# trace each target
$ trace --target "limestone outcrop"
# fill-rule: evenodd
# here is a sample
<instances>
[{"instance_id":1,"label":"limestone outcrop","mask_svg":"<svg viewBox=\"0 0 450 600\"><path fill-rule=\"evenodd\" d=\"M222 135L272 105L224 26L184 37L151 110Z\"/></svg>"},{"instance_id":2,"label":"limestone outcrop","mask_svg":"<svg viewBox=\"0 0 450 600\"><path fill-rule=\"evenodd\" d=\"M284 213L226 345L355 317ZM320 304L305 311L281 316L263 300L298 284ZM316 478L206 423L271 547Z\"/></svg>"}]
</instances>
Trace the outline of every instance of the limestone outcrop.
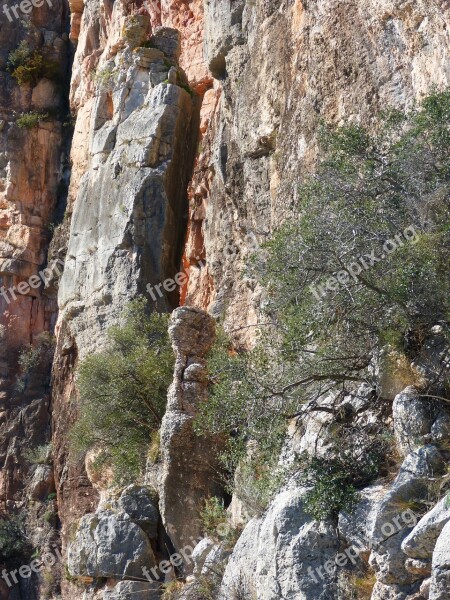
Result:
<instances>
[{"instance_id":1,"label":"limestone outcrop","mask_svg":"<svg viewBox=\"0 0 450 600\"><path fill-rule=\"evenodd\" d=\"M194 425L200 404L207 402L210 382L205 362L220 319L238 351L252 348L266 293L245 269L249 257L268 240L277 226L293 215L300 180L317 161L319 122L373 125L376 113L387 107L410 109L435 85L442 88L450 84L448 60L450 6L445 0L319 0L26 0L18 5L19 17L0 9L0 440L0 519L25 515L24 528L30 546L11 561L0 555L0 569L30 562L35 553L59 554L56 566L20 579L11 588L0 579L0 600L157 600L164 590L175 599L196 600L210 583L209 596L219 599L297 600L349 600L349 584L363 572L372 600L443 600L450 597L448 474L450 419L447 388L434 384L448 369L448 328L442 321L423 333L422 349L414 362L383 348L373 366L378 385L348 390L339 409L367 427L383 424L393 448L382 478L363 487L353 513L342 513L332 522L314 522L304 508L305 488L294 478L275 495L267 507L248 521L245 503L225 490L216 456L223 440L198 437ZM124 489L115 488L109 470L95 472L95 451L80 461L68 455L70 429L78 414L77 368L84 358L105 348L108 328L122 322L125 304L143 294L152 310L172 312L170 334L176 361L159 439L158 458L149 462L144 479ZM310 412L307 405L292 425L282 459L288 465L296 453L329 455L335 435L334 411ZM211 495L223 499L235 536L231 542L206 533L200 512ZM14 72L18 64L28 67L30 57L45 61L46 69L20 79ZM162 570L160 562L186 547L196 546L193 556ZM330 390L322 402L328 410L336 397ZM163 285L182 272L183 285ZM157 577L150 582L144 570L157 568ZM34 278L37 284L17 289Z\"/></svg>"}]
</instances>

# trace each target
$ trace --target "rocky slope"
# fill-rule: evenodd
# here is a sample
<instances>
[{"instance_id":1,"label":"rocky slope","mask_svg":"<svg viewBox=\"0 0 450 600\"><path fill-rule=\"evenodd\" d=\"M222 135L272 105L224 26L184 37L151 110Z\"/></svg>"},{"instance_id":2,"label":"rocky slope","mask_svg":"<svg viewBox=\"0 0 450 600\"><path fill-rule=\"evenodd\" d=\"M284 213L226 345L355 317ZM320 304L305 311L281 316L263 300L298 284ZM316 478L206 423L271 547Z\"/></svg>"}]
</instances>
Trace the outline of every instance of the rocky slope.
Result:
<instances>
[{"instance_id":1,"label":"rocky slope","mask_svg":"<svg viewBox=\"0 0 450 600\"><path fill-rule=\"evenodd\" d=\"M143 573L202 537L199 514L204 498L221 492L210 450L218 441L197 439L191 424L198 405L208 392L204 358L214 339L214 319L221 316L237 347L251 347L263 292L254 280L241 274L247 258L292 211L301 175L315 163L319 121L372 124L376 113L388 105L408 109L433 86L449 85L449 4L439 0L366 0L362 2L279 0L68 0L53 0L12 21L0 13L1 197L0 214L1 282L6 290L58 261L58 272L40 277L39 285L14 298L0 296L1 341L0 504L6 515L25 511L32 544L42 551L63 552L56 565L12 585L0 583L0 597L6 600L53 599L148 600L161 597L160 586ZM409 509L408 499L428 501L433 482L445 475L448 457L438 449L450 435L450 420L445 404L419 397L412 380L380 371L379 387L388 409L381 415L368 408L365 419L384 419L396 436L400 464L395 478L367 488L354 515L341 515L338 527L312 521L303 510L303 489L294 482L279 493L264 514L248 521L233 551L205 538L195 548L194 557L167 569L166 581L183 572L190 582L179 591L179 598L201 598L203 577L215 574L216 598L299 599L352 599L343 572L368 564L376 576L372 600L450 599L449 509L442 500L417 521ZM125 304L142 293L158 311L174 310L170 333L177 361L162 428L160 462L148 468L146 480L117 493L106 473L99 477L88 455L86 464L68 459L68 435L78 409L75 373L79 360L105 347L107 329L122 319ZM60 64L61 75L18 84L7 58L23 39L31 49ZM326 442L333 423L318 415L305 419L290 444L307 451ZM429 332L421 360L424 376L445 360L446 332L438 327ZM48 113L34 128L19 128L17 117L30 112ZM156 293L157 286L184 270L183 287ZM45 348L33 364L19 360L28 344ZM370 401L370 389L343 401L353 407ZM233 525L243 526L241 502L232 498ZM69 162L66 153L70 116L74 119ZM42 449L52 440L43 459L30 458L30 450ZM48 333L57 339L50 378L52 344ZM70 89L63 76L71 70Z\"/></svg>"}]
</instances>

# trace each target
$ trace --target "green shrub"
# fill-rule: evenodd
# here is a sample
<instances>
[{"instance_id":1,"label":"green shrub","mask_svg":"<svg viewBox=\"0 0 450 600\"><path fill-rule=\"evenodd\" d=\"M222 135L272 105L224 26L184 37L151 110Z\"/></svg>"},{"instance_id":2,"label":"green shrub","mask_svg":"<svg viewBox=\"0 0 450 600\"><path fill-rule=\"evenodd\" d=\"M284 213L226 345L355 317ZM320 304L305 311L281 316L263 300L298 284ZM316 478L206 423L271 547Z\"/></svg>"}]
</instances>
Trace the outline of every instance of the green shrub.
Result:
<instances>
[{"instance_id":1,"label":"green shrub","mask_svg":"<svg viewBox=\"0 0 450 600\"><path fill-rule=\"evenodd\" d=\"M25 64L32 54L32 52L25 40L22 40L17 47L17 48L10 52L8 59L8 65L11 70Z\"/></svg>"},{"instance_id":2,"label":"green shrub","mask_svg":"<svg viewBox=\"0 0 450 600\"><path fill-rule=\"evenodd\" d=\"M35 86L41 78L45 78L53 80L57 80L61 75L61 71L57 62L51 59L47 59L37 50L32 51L23 40L16 49L9 54L9 64L12 76L16 79L19 85L29 83Z\"/></svg>"},{"instance_id":3,"label":"green shrub","mask_svg":"<svg viewBox=\"0 0 450 600\"><path fill-rule=\"evenodd\" d=\"M153 314L147 317L145 299L132 302L127 311L124 326L111 328L108 333L110 347L104 352L87 357L80 365L77 382L80 394L80 415L71 433L72 454L78 455L94 448L99 451L98 466L107 463L113 465L116 481L122 483L132 482L138 478L144 468L153 431L158 431L166 404L167 390L173 376L174 357L167 331L168 315Z\"/></svg>"},{"instance_id":4,"label":"green shrub","mask_svg":"<svg viewBox=\"0 0 450 600\"><path fill-rule=\"evenodd\" d=\"M225 509L223 500L216 497L205 499L205 505L201 512L201 519L204 531L207 536L217 537L219 527L227 524L227 513Z\"/></svg>"},{"instance_id":5,"label":"green shrub","mask_svg":"<svg viewBox=\"0 0 450 600\"><path fill-rule=\"evenodd\" d=\"M28 546L24 530L23 520L19 517L11 517L7 519L0 519L0 556L5 560L11 560L23 556L27 550Z\"/></svg>"},{"instance_id":6,"label":"green shrub","mask_svg":"<svg viewBox=\"0 0 450 600\"><path fill-rule=\"evenodd\" d=\"M395 341L410 362L414 357L405 340L430 329L433 324L449 321L450 190L450 91L431 93L419 107L407 114L392 111L380 116L374 134L355 124L332 129L323 125L321 136L322 155L314 176L305 177L299 191L297 213L282 227L248 265L248 275L261 283L265 291L264 312L258 329L256 346L251 352L237 351L222 334L208 358L211 387L210 399L202 405L196 426L200 433L221 434L230 440L223 457L232 477L243 463L269 499L286 475L277 465L289 420L302 416L304 409L332 412L337 419L339 401L363 383L375 389L378 381L373 365L386 340ZM305 477L311 481L321 470L327 483L314 488L309 497L309 509L320 519L353 504L359 481L351 467L357 449L348 447L343 455L338 453L330 464L317 462L305 467ZM364 256L380 259L351 277L349 266ZM336 404L322 408L321 401L333 390ZM395 251L386 252L386 240L397 240ZM366 479L378 475L379 463L377 468L369 469ZM348 274L342 281L337 280L336 273ZM320 292L332 277L330 289ZM346 487L342 493L337 489L341 483ZM443 369L440 382L447 376Z\"/></svg>"},{"instance_id":7,"label":"green shrub","mask_svg":"<svg viewBox=\"0 0 450 600\"><path fill-rule=\"evenodd\" d=\"M16 123L20 129L31 129L37 127L40 122L43 121L49 117L48 113L44 113L31 111L32 112L25 113L17 119Z\"/></svg>"}]
</instances>

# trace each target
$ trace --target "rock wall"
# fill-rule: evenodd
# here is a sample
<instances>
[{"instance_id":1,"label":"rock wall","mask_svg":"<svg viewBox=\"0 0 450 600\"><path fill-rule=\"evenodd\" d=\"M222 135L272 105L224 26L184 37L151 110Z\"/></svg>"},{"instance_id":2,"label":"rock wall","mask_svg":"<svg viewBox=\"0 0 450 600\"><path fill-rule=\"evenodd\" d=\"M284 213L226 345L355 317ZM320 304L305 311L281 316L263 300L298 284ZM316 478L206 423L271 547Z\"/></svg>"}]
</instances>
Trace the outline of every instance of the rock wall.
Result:
<instances>
[{"instance_id":1,"label":"rock wall","mask_svg":"<svg viewBox=\"0 0 450 600\"><path fill-rule=\"evenodd\" d=\"M44 577L21 580L12 596L0 587L4 600L58 598L65 600L160 598L160 586L137 580L141 571L201 535L198 510L206 496L221 493L207 449L219 441L199 441L192 429L192 417L208 392L203 359L214 337L214 319L222 315L238 346L251 346L263 294L256 282L242 274L247 258L293 210L300 176L316 162L318 121L371 123L376 113L387 106L409 108L434 85L448 85L449 3L439 0L366 0L357 3L338 0L71 0L53 0L33 9L26 19L9 21L5 12L0 13L0 280L6 290L35 275L54 259L65 266L16 298L0 295L0 509L12 515L32 499L37 504L28 527L38 547L47 548L38 535L48 496L56 490L52 534L59 530L67 572L45 587ZM393 481L368 489L357 513L364 527L342 514L338 530L309 521L302 508L303 490L295 485L280 492L265 514L247 524L233 552L212 549L207 564L227 563L216 597L263 599L344 599L338 567L311 574L362 535L364 539L363 564L369 563L377 578L372 600L442 599L449 597L448 510L440 504L431 508L418 524L402 521L393 536L385 536L381 528L398 514L397 506L412 494L423 500L448 457L437 448L449 436L446 406L432 406L411 387L402 390L383 417L393 429L403 462ZM80 359L104 347L107 329L122 319L124 304L145 293L156 310L175 310L170 328L177 364L161 433L161 462L147 473L146 484L113 497L105 482L95 480L84 464L68 460L68 432L77 415L76 369ZM70 88L47 77L20 86L12 76L8 56L22 40L60 65L61 74L71 72ZM24 346L39 346L42 332L57 335L50 386L51 346L34 371L24 373L17 361ZM147 291L183 269L190 278L181 290L153 297ZM31 465L26 452L48 443L51 435L53 446L43 465ZM307 451L324 425L309 422L298 444ZM42 114L36 128L20 129L17 116L33 111ZM68 124L75 121L68 161ZM185 561L185 576L193 567Z\"/></svg>"},{"instance_id":2,"label":"rock wall","mask_svg":"<svg viewBox=\"0 0 450 600\"><path fill-rule=\"evenodd\" d=\"M271 0L248 2L241 0L209 0L205 5L205 59L215 79L214 89L204 98L210 108L209 124L205 132L193 184L194 196L190 213L190 230L186 247L189 261L195 263L195 256L203 246L207 265L191 278L186 302L209 309L214 314L225 312L231 329L237 330L244 343L250 343L261 294L254 281L238 276L247 256L266 240L273 228L288 215L297 194L296 186L303 172L313 164L316 154L317 125L321 119L335 124L344 120L370 125L374 115L387 106L409 107L434 85L448 85L450 76L447 57L448 39L448 6L445 2L405 1L400 0L352 2L325 0L319 2Z\"/></svg>"},{"instance_id":3,"label":"rock wall","mask_svg":"<svg viewBox=\"0 0 450 600\"><path fill-rule=\"evenodd\" d=\"M76 518L95 508L96 496L82 465L72 464L67 455L68 430L76 415L76 391L73 381L73 369L79 360L104 346L108 327L121 319L126 302L145 292L146 286L157 284L179 272L186 220L187 185L192 169L199 118L200 98L190 87L179 61L182 50L180 32L173 28L152 24L152 16L145 11L134 13L123 3L87 3L81 16L72 82L72 108L78 111L72 150L73 168L69 193L70 228L67 232L67 248L64 272L59 287L58 343L53 372L53 407L55 470L64 548ZM163 297L155 296L155 308L164 312L178 304L178 295L164 292ZM79 591L69 584L63 584L66 596L76 598Z\"/></svg>"},{"instance_id":4,"label":"rock wall","mask_svg":"<svg viewBox=\"0 0 450 600\"><path fill-rule=\"evenodd\" d=\"M50 413L50 374L52 355L52 336L55 325L57 308L54 282L62 271L61 262L49 267L48 245L65 201L67 150L67 128L63 125L67 120L67 92L69 81L68 8L64 0L54 0L51 6L47 3L39 9L32 7L18 19L2 5L0 16L0 326L0 516L23 514L31 503L34 509L25 512L28 535L37 548L45 549L47 543L56 541L50 536L45 541L36 526L52 503L45 504L48 494L55 492L51 466L37 464L32 455L49 443L51 434ZM38 73L33 81L21 81L15 76L11 56L21 43L24 50L58 65L57 79ZM35 598L36 577L8 586L2 581L0 592L1 598L21 597ZM30 127L21 126L22 119L34 114L39 116L39 122ZM38 349L33 360L28 360L31 343ZM0 556L0 568L7 566L4 556Z\"/></svg>"}]
</instances>

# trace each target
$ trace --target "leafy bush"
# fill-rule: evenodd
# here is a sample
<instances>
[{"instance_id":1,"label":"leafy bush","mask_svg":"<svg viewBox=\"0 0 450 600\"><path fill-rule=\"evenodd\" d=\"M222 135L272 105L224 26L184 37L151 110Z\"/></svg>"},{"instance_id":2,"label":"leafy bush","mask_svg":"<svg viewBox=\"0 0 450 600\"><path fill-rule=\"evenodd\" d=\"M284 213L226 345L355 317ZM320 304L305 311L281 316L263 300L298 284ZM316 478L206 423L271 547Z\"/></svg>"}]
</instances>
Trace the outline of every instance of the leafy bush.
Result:
<instances>
[{"instance_id":1,"label":"leafy bush","mask_svg":"<svg viewBox=\"0 0 450 600\"><path fill-rule=\"evenodd\" d=\"M205 500L205 505L201 512L201 518L205 534L213 537L217 537L218 528L227 523L227 513L225 509L223 500L216 497L212 497Z\"/></svg>"},{"instance_id":2,"label":"leafy bush","mask_svg":"<svg viewBox=\"0 0 450 600\"><path fill-rule=\"evenodd\" d=\"M44 113L31 111L32 112L25 113L17 119L16 123L20 129L31 129L38 126L41 121L43 121L49 117L48 113Z\"/></svg>"},{"instance_id":3,"label":"leafy bush","mask_svg":"<svg viewBox=\"0 0 450 600\"><path fill-rule=\"evenodd\" d=\"M100 451L98 466L106 462L112 464L117 482L123 483L135 481L144 468L152 433L158 429L165 409L167 390L173 375L174 358L167 332L168 315L153 314L147 317L145 299L132 302L128 309L124 326L111 328L108 333L110 346L104 352L87 357L80 366L78 373L78 386L80 394L80 416L71 433L72 453L79 454L95 448Z\"/></svg>"},{"instance_id":4,"label":"leafy bush","mask_svg":"<svg viewBox=\"0 0 450 600\"><path fill-rule=\"evenodd\" d=\"M300 188L297 214L276 232L271 240L248 266L250 276L260 281L266 291L263 318L258 330L256 347L250 352L236 351L222 334L208 359L212 395L202 406L196 427L201 432L227 435L230 449L223 456L231 474L241 463L250 464L256 481L261 477L269 499L284 475L278 465L288 421L314 409L336 413L338 402L363 383L376 389L376 371L372 368L379 351L388 342L397 344L399 352L411 352L406 339L423 339L423 333L439 322L447 322L450 316L448 266L450 255L450 90L430 94L419 107L407 114L394 111L381 115L374 134L360 126L348 125L335 129L323 126L321 134L322 155L315 174L305 178ZM306 468L305 475L311 482L321 474L328 484L321 484L308 496L311 510L319 519L353 503L358 482L351 458L355 449L347 448L346 453L334 456L332 463L314 462ZM331 390L335 395L335 404L324 407L320 404ZM364 257L368 267L357 269L351 266ZM347 490L337 492L341 482ZM376 476L375 468L367 473Z\"/></svg>"},{"instance_id":5,"label":"leafy bush","mask_svg":"<svg viewBox=\"0 0 450 600\"><path fill-rule=\"evenodd\" d=\"M19 517L11 517L6 519L0 519L0 556L5 560L10 560L22 556L26 551L28 546L24 530L23 520Z\"/></svg>"},{"instance_id":6,"label":"leafy bush","mask_svg":"<svg viewBox=\"0 0 450 600\"><path fill-rule=\"evenodd\" d=\"M174 600L178 597L180 592L184 589L184 585L181 581L174 580L167 583L163 584L162 589L163 587L163 592L161 598L163 600Z\"/></svg>"},{"instance_id":7,"label":"leafy bush","mask_svg":"<svg viewBox=\"0 0 450 600\"><path fill-rule=\"evenodd\" d=\"M30 58L32 52L28 44L25 40L22 40L17 47L17 48L10 52L8 59L8 65L11 70L22 65Z\"/></svg>"},{"instance_id":8,"label":"leafy bush","mask_svg":"<svg viewBox=\"0 0 450 600\"><path fill-rule=\"evenodd\" d=\"M61 76L60 68L57 62L51 59L47 59L38 50L31 50L26 42L22 41L15 50L9 54L9 66L12 75L17 81L19 85L26 83L31 83L34 87L40 79L45 78L56 80Z\"/></svg>"}]
</instances>

